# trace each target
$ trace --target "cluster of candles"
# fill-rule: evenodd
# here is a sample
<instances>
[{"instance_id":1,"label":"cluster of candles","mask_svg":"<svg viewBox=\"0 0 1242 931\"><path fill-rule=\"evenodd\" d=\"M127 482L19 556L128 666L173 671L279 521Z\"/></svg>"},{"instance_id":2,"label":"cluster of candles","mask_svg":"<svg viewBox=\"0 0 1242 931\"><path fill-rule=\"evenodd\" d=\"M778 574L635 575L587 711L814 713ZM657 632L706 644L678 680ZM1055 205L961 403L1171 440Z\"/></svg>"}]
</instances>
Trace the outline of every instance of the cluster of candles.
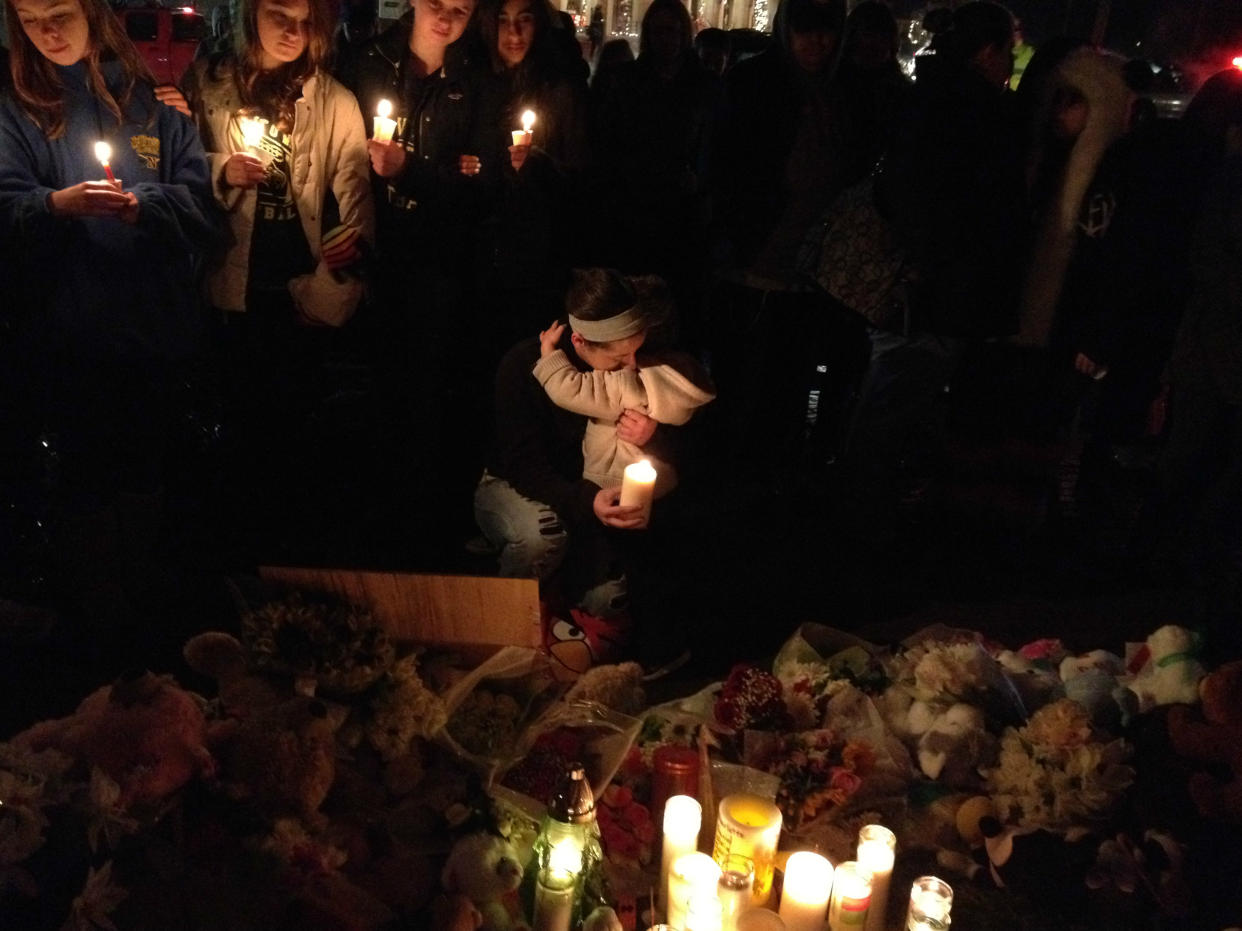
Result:
<instances>
[{"instance_id":1,"label":"cluster of candles","mask_svg":"<svg viewBox=\"0 0 1242 931\"><path fill-rule=\"evenodd\" d=\"M391 101L382 98L377 105L376 115L373 119L372 139L379 142L391 142L396 129L396 122L391 116L393 107ZM526 109L521 116L522 129L512 131L512 144L516 146L530 146L533 142L533 135L532 128L536 118L535 112Z\"/></svg>"},{"instance_id":2,"label":"cluster of candles","mask_svg":"<svg viewBox=\"0 0 1242 931\"><path fill-rule=\"evenodd\" d=\"M798 850L788 856L778 908L771 908L776 852L782 826L781 811L771 802L758 796L741 794L726 796L720 803L712 856L697 851L703 811L697 800L689 795L670 796L663 811L662 890L667 925L653 927L653 931L821 931L883 931L897 843L893 832L879 824L866 825L859 833L856 859L834 865L819 853ZM943 931L949 927L952 889L936 877L926 876L914 881L906 923L907 931Z\"/></svg>"}]
</instances>

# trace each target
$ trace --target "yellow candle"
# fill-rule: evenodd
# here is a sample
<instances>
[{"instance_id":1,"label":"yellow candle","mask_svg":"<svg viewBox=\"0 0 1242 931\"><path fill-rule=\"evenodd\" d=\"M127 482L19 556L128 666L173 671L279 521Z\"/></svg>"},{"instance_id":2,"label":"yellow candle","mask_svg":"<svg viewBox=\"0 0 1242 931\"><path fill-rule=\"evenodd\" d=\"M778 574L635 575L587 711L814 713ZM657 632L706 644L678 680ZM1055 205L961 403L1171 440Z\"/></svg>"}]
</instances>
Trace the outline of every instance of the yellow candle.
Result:
<instances>
[{"instance_id":1,"label":"yellow candle","mask_svg":"<svg viewBox=\"0 0 1242 931\"><path fill-rule=\"evenodd\" d=\"M677 928L685 928L691 902L698 898L714 898L717 884L721 874L721 869L710 856L696 851L682 855L675 860L670 874L668 900L665 907L667 923Z\"/></svg>"},{"instance_id":2,"label":"yellow candle","mask_svg":"<svg viewBox=\"0 0 1242 931\"><path fill-rule=\"evenodd\" d=\"M855 861L846 861L836 868L829 911L829 931L861 931L865 926L871 898L871 875Z\"/></svg>"},{"instance_id":3,"label":"yellow candle","mask_svg":"<svg viewBox=\"0 0 1242 931\"><path fill-rule=\"evenodd\" d=\"M821 931L828 908L834 880L834 870L829 861L820 855L809 851L801 851L791 854L787 862L779 909L779 915L788 931Z\"/></svg>"},{"instance_id":4,"label":"yellow candle","mask_svg":"<svg viewBox=\"0 0 1242 931\"><path fill-rule=\"evenodd\" d=\"M770 801L755 795L736 794L727 796L720 802L713 853L714 860L723 866L731 855L749 858L753 864L755 876L750 905L763 905L767 903L772 887L774 858L781 831L782 819L780 809Z\"/></svg>"},{"instance_id":5,"label":"yellow candle","mask_svg":"<svg viewBox=\"0 0 1242 931\"><path fill-rule=\"evenodd\" d=\"M391 142L396 126L396 121L390 118L392 110L391 102L382 98L377 105L377 113L373 120L373 134L372 138L376 141L385 142Z\"/></svg>"},{"instance_id":6,"label":"yellow candle","mask_svg":"<svg viewBox=\"0 0 1242 931\"><path fill-rule=\"evenodd\" d=\"M857 850L857 860L861 867L870 872L872 876L871 903L867 914L866 931L883 931L885 926L890 882L894 864L896 839L894 833L882 825L870 824L860 829Z\"/></svg>"},{"instance_id":7,"label":"yellow candle","mask_svg":"<svg viewBox=\"0 0 1242 931\"><path fill-rule=\"evenodd\" d=\"M673 865L679 857L696 851L701 824L702 809L700 803L692 797L685 795L676 795L669 798L665 805L663 817L663 841L661 867L661 887L663 899L667 909L670 898L669 882Z\"/></svg>"},{"instance_id":8,"label":"yellow candle","mask_svg":"<svg viewBox=\"0 0 1242 931\"><path fill-rule=\"evenodd\" d=\"M622 486L619 503L622 507L637 506L642 507L642 515L646 522L650 520L651 510L657 474L649 460L644 459L629 465L624 469Z\"/></svg>"}]
</instances>

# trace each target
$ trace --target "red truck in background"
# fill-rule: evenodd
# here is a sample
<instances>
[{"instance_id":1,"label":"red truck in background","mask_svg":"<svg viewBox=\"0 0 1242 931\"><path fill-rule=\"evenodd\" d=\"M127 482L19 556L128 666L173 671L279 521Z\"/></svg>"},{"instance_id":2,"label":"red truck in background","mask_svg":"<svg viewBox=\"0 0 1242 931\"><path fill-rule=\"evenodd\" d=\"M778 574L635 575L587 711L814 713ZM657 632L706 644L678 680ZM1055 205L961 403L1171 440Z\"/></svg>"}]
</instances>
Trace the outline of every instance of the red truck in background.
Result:
<instances>
[{"instance_id":1,"label":"red truck in background","mask_svg":"<svg viewBox=\"0 0 1242 931\"><path fill-rule=\"evenodd\" d=\"M143 5L117 7L115 11L127 34L151 69L158 83L178 84L194 58L199 44L208 35L205 18L190 6L172 6Z\"/></svg>"}]
</instances>

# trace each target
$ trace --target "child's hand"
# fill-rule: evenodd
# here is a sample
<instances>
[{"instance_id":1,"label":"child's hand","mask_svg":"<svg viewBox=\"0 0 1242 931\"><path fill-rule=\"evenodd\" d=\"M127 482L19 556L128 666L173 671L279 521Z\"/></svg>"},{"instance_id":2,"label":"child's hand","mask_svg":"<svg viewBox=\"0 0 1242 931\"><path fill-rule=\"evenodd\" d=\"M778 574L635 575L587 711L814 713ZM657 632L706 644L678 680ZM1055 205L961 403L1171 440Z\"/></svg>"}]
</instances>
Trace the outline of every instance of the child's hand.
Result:
<instances>
[{"instance_id":1,"label":"child's hand","mask_svg":"<svg viewBox=\"0 0 1242 931\"><path fill-rule=\"evenodd\" d=\"M540 347L540 352L541 358L546 357L557 350L560 339L565 329L565 325L555 320L548 329L539 333Z\"/></svg>"}]
</instances>

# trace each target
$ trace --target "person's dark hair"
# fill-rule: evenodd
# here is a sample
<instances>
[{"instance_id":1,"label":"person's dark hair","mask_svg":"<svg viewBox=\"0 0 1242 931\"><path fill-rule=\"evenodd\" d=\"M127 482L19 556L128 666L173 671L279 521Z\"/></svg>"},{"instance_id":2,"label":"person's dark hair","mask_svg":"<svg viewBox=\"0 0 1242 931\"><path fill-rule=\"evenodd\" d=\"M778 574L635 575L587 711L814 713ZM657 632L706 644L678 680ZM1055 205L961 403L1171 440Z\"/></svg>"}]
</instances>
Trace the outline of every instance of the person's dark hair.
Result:
<instances>
[{"instance_id":1,"label":"person's dark hair","mask_svg":"<svg viewBox=\"0 0 1242 931\"><path fill-rule=\"evenodd\" d=\"M80 0L88 26L88 45L86 54L87 82L93 94L120 124L137 82L155 85L154 76L126 34L118 18L103 0ZM57 138L64 134L65 124L63 86L56 66L41 53L30 40L21 24L12 0L5 0L6 24L10 43L12 91L23 112L50 138ZM115 60L121 64L122 76L119 92L115 97L109 89L100 68L101 62Z\"/></svg>"},{"instance_id":2,"label":"person's dark hair","mask_svg":"<svg viewBox=\"0 0 1242 931\"><path fill-rule=\"evenodd\" d=\"M723 52L727 56L731 50L732 41L728 32L720 28L711 27L700 30L695 36L693 42L694 48L699 51L707 49Z\"/></svg>"},{"instance_id":3,"label":"person's dark hair","mask_svg":"<svg viewBox=\"0 0 1242 931\"><path fill-rule=\"evenodd\" d=\"M1242 71L1230 67L1208 78L1191 99L1182 117L1182 122L1200 133L1207 142L1211 153L1218 157L1224 153L1228 128L1232 126L1242 127Z\"/></svg>"},{"instance_id":4,"label":"person's dark hair","mask_svg":"<svg viewBox=\"0 0 1242 931\"><path fill-rule=\"evenodd\" d=\"M626 63L634 61L633 49L626 38L613 38L602 43L597 54L591 79L592 89L601 82L608 82L613 74Z\"/></svg>"},{"instance_id":5,"label":"person's dark hair","mask_svg":"<svg viewBox=\"0 0 1242 931\"><path fill-rule=\"evenodd\" d=\"M689 12L681 0L653 0L642 19L640 30L640 57L649 52L648 26L656 16L666 14L672 16L677 22L681 30L681 52L685 54L693 51L693 27Z\"/></svg>"},{"instance_id":6,"label":"person's dark hair","mask_svg":"<svg viewBox=\"0 0 1242 931\"><path fill-rule=\"evenodd\" d=\"M789 30L800 33L813 32L840 32L844 26L846 15L846 4L837 0L787 0L787 4L782 4L781 9L787 7L786 16Z\"/></svg>"},{"instance_id":7,"label":"person's dark hair","mask_svg":"<svg viewBox=\"0 0 1242 931\"><path fill-rule=\"evenodd\" d=\"M608 319L639 305L651 329L667 327L673 318L673 304L669 288L663 279L655 275L627 276L614 269L606 268L573 269L565 301L566 312L582 320L595 321Z\"/></svg>"},{"instance_id":8,"label":"person's dark hair","mask_svg":"<svg viewBox=\"0 0 1242 931\"><path fill-rule=\"evenodd\" d=\"M888 5L878 0L861 0L846 17L844 41L847 45L852 37L859 32L879 33L891 37L895 49L898 40L899 28L896 18Z\"/></svg>"},{"instance_id":9,"label":"person's dark hair","mask_svg":"<svg viewBox=\"0 0 1242 931\"><path fill-rule=\"evenodd\" d=\"M1005 44L1012 39L1014 30L1013 16L1007 8L990 0L974 0L955 9L952 14L952 26L946 30L935 34L933 45L939 55L943 55L955 64L962 65L969 61L980 51L990 46Z\"/></svg>"},{"instance_id":10,"label":"person's dark hair","mask_svg":"<svg viewBox=\"0 0 1242 931\"><path fill-rule=\"evenodd\" d=\"M210 73L214 80L221 62L232 62L234 78L242 105L253 108L268 106L275 109L277 123L287 130L293 123L295 105L305 81L318 71L325 68L332 54L334 22L326 0L308 0L309 17L306 46L299 59L266 72L261 68L262 50L258 30L258 9L262 0L243 0L239 26L233 29L233 49L213 60Z\"/></svg>"},{"instance_id":11,"label":"person's dark hair","mask_svg":"<svg viewBox=\"0 0 1242 931\"><path fill-rule=\"evenodd\" d=\"M551 69L554 52L552 46L552 12L547 0L531 0L530 10L534 18L535 31L531 46L524 60L518 67L525 71L545 73ZM484 0L477 11L476 20L480 39L484 46L493 70L498 74L507 68L498 53L499 33L499 18L506 0Z\"/></svg>"}]
</instances>

